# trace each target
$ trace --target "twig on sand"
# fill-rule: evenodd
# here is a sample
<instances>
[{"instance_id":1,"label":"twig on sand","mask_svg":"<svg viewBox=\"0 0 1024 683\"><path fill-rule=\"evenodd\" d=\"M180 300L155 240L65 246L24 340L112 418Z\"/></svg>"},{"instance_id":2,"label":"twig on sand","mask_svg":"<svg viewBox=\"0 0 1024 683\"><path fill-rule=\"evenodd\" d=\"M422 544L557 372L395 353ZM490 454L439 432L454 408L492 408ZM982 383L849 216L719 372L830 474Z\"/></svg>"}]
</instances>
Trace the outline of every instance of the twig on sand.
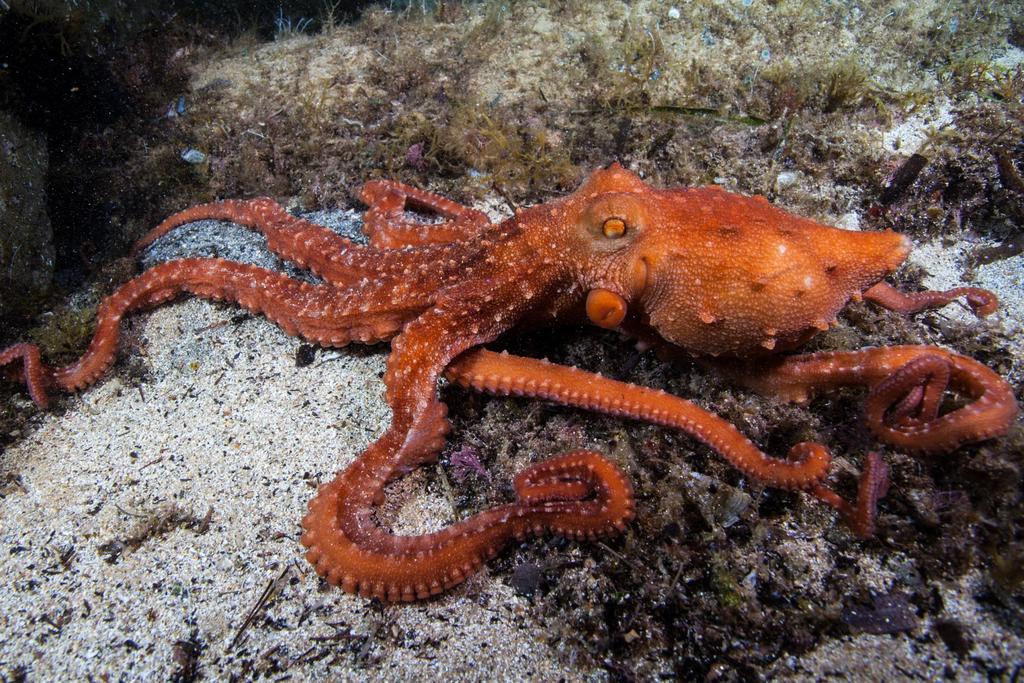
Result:
<instances>
[{"instance_id":1,"label":"twig on sand","mask_svg":"<svg viewBox=\"0 0 1024 683\"><path fill-rule=\"evenodd\" d=\"M289 563L276 578L270 580L255 604L249 612L230 644L227 650L232 650L241 640L247 630L255 620L258 615L278 592L282 584L284 579L293 567L293 563Z\"/></svg>"}]
</instances>

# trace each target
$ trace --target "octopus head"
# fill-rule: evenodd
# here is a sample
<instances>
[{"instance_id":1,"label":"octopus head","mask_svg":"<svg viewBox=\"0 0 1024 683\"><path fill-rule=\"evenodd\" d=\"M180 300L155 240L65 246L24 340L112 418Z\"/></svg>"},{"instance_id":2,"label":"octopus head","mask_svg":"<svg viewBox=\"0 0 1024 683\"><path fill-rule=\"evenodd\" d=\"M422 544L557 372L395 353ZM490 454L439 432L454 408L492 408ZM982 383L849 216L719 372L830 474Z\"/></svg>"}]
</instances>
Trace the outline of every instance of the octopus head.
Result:
<instances>
[{"instance_id":1,"label":"octopus head","mask_svg":"<svg viewBox=\"0 0 1024 683\"><path fill-rule=\"evenodd\" d=\"M892 232L863 232L837 229L782 211L763 198L732 194L715 187L659 190L617 164L595 172L568 201L567 209L579 240L580 277L588 293L586 308L589 320L605 328L617 328L629 315L667 341L699 354L749 355L793 347L833 322L838 311L852 298L896 268L909 254L909 239Z\"/></svg>"}]
</instances>

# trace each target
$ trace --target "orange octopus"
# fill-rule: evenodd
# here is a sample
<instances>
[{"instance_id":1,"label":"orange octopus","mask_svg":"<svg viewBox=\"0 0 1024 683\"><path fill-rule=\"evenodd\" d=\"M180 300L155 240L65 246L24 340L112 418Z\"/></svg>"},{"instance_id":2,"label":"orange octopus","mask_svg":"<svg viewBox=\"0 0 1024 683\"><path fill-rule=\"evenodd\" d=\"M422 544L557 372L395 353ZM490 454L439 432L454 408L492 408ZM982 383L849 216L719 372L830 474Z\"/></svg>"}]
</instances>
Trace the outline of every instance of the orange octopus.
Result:
<instances>
[{"instance_id":1,"label":"orange octopus","mask_svg":"<svg viewBox=\"0 0 1024 683\"><path fill-rule=\"evenodd\" d=\"M1009 385L984 365L936 347L908 346L766 358L797 346L828 326L848 301L862 298L903 313L944 305L962 296L979 317L996 310L995 296L975 288L905 294L880 281L907 257L911 242L899 233L843 231L786 213L759 197L738 196L714 187L656 190L617 164L593 173L576 193L519 212L501 224L441 197L388 181L369 182L362 191L368 247L291 215L271 200L227 201L190 208L165 220L136 245L136 252L177 226L201 219L225 219L260 231L272 251L320 276L321 285L299 281L277 272L215 258L191 258L156 265L121 287L100 305L95 336L83 357L67 367L49 369L33 345L17 344L0 353L0 366L14 375L20 366L31 398L45 408L49 390L76 391L96 381L115 360L120 321L125 312L162 303L183 292L233 302L267 317L288 332L327 347L392 340L385 382L393 419L387 430L315 496L303 521L306 557L332 585L389 601L423 599L464 581L512 539L544 533L591 539L622 531L635 513L633 490L622 469L597 452L580 450L534 465L515 477L516 501L491 509L435 533L400 537L377 525L372 512L389 481L437 457L450 427L437 389L440 378L483 391L534 397L673 427L710 446L749 477L766 485L805 492L835 508L858 537L873 534L876 504L887 488L887 468L876 453L866 457L856 500L850 503L827 486L830 452L818 443L797 443L783 459L766 455L729 423L681 398L566 367L480 348L516 326L585 320L706 359L749 387L788 401L806 401L812 393L845 385L866 385L865 422L878 440L912 452L937 453L1006 433L1019 410ZM947 386L970 402L940 415ZM436 216L434 223L412 219L407 209Z\"/></svg>"}]
</instances>

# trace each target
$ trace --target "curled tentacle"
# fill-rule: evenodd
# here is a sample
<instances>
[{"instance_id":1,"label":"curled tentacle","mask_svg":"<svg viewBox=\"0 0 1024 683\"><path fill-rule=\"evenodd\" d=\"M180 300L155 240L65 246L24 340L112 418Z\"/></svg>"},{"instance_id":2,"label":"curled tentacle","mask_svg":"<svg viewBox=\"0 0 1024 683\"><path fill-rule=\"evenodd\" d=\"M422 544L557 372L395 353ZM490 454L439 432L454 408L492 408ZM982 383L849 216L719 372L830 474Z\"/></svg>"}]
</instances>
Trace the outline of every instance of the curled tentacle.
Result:
<instances>
[{"instance_id":1,"label":"curled tentacle","mask_svg":"<svg viewBox=\"0 0 1024 683\"><path fill-rule=\"evenodd\" d=\"M865 402L865 419L868 426L878 439L908 451L931 454L950 451L964 444L989 439L1006 433L1019 409L1010 386L985 366L957 354L922 350L919 355L909 359L896 370L873 386ZM940 416L939 411L943 396L948 387L973 400L968 404Z\"/></svg>"},{"instance_id":2,"label":"curled tentacle","mask_svg":"<svg viewBox=\"0 0 1024 683\"><path fill-rule=\"evenodd\" d=\"M876 523L878 501L885 496L889 486L888 467L878 453L867 453L860 479L856 502L852 505L824 484L815 485L810 491L813 496L837 510L856 536L863 539L869 538L874 535Z\"/></svg>"},{"instance_id":3,"label":"curled tentacle","mask_svg":"<svg viewBox=\"0 0 1024 683\"><path fill-rule=\"evenodd\" d=\"M973 313L979 317L985 317L995 312L998 307L998 297L988 290L972 287L959 287L944 291L903 292L884 282L879 282L863 292L863 298L873 302L887 309L906 314L913 313L923 310L942 307L962 297Z\"/></svg>"},{"instance_id":4,"label":"curled tentacle","mask_svg":"<svg viewBox=\"0 0 1024 683\"><path fill-rule=\"evenodd\" d=\"M765 364L755 370L732 368L727 370L736 381L762 393L790 400L805 400L815 393L843 386L868 386L869 393L865 408L866 425L882 441L908 451L930 454L948 452L966 443L977 442L1005 434L1018 414L1018 406L1011 386L989 368L965 356L930 346L894 346L847 352L834 352L800 355ZM938 415L946 386L972 401L945 414Z\"/></svg>"},{"instance_id":5,"label":"curled tentacle","mask_svg":"<svg viewBox=\"0 0 1024 683\"><path fill-rule=\"evenodd\" d=\"M376 180L365 183L359 197L369 207L364 218L363 231L369 238L371 246L381 249L391 249L409 246L421 246L429 244L443 244L471 239L491 224L485 213L462 206L442 196L392 181ZM409 220L405 213L409 209L429 212L443 218L441 223L427 223Z\"/></svg>"},{"instance_id":6,"label":"curled tentacle","mask_svg":"<svg viewBox=\"0 0 1024 683\"><path fill-rule=\"evenodd\" d=\"M8 375L13 379L17 379L17 371L13 368L4 367L14 364L20 360L22 365L21 377L32 399L40 409L47 409L49 402L47 390L53 382L53 371L42 362L39 349L35 345L27 343L18 343L0 352L0 367L8 371Z\"/></svg>"},{"instance_id":7,"label":"curled tentacle","mask_svg":"<svg viewBox=\"0 0 1024 683\"><path fill-rule=\"evenodd\" d=\"M349 592L390 601L408 601L430 597L458 584L476 572L511 540L550 532L572 538L593 539L620 532L634 515L635 505L631 485L619 467L594 451L576 451L537 464L521 472L515 479L517 501L479 514L436 533L410 537L393 536L377 528L355 539L339 521L352 492L342 476L322 487L312 502L303 523L302 543L308 548L306 557L329 582Z\"/></svg>"}]
</instances>

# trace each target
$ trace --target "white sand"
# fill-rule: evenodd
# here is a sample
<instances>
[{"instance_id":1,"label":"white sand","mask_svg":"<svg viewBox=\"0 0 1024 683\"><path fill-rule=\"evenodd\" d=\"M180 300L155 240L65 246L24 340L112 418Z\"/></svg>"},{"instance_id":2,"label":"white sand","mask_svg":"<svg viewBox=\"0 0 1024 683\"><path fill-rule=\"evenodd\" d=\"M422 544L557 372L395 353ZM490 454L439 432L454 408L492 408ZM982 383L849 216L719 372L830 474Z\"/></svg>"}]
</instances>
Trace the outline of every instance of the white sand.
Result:
<instances>
[{"instance_id":1,"label":"white sand","mask_svg":"<svg viewBox=\"0 0 1024 683\"><path fill-rule=\"evenodd\" d=\"M511 679L574 677L547 643L543 629L526 615L526 601L486 571L440 599L412 606L379 606L321 583L301 556L298 525L316 483L347 463L386 425L389 417L378 375L384 370L384 354L321 353L311 367L295 368L298 343L259 318L233 324L234 309L191 300L157 310L142 323L146 364L153 376L139 386L126 386L116 373L79 397L69 399L67 413L41 415L36 431L5 453L0 474L18 477L20 485L7 485L0 511L0 671L24 670L32 680L167 678L181 667L175 659L176 642L196 638L201 645L200 672L211 679L284 671L296 678L386 679L473 678L482 666ZM453 518L444 496L423 488L423 474L399 482L384 515L406 534L442 525ZM101 547L134 535L145 517L173 506L202 518L213 508L208 530L177 528L107 562ZM288 570L282 589L233 648L230 643L269 582Z\"/></svg>"}]
</instances>

